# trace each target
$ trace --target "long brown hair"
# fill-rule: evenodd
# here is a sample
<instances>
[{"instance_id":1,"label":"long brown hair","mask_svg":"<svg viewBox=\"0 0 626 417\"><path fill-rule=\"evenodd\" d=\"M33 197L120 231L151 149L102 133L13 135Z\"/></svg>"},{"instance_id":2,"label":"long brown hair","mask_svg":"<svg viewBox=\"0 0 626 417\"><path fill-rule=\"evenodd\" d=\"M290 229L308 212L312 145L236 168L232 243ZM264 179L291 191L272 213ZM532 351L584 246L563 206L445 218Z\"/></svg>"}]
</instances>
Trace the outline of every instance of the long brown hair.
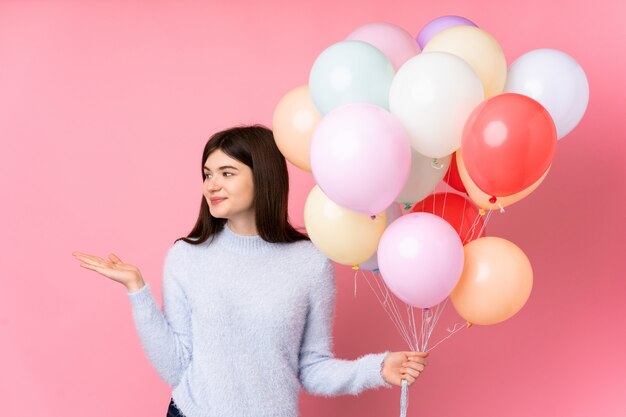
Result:
<instances>
[{"instance_id":1,"label":"long brown hair","mask_svg":"<svg viewBox=\"0 0 626 417\"><path fill-rule=\"evenodd\" d=\"M289 181L286 161L276 144L271 130L261 124L255 124L248 126L236 126L213 134L205 145L200 166L203 182L205 179L204 166L210 154L219 149L231 157L249 166L252 170L254 187L253 198L257 231L264 240L270 242L293 242L301 240L310 240L308 235L295 229L288 221L288 203ZM212 217L206 199L202 196L199 215L195 225L188 236L179 238L191 244L200 244L213 237L222 230L227 219Z\"/></svg>"}]
</instances>

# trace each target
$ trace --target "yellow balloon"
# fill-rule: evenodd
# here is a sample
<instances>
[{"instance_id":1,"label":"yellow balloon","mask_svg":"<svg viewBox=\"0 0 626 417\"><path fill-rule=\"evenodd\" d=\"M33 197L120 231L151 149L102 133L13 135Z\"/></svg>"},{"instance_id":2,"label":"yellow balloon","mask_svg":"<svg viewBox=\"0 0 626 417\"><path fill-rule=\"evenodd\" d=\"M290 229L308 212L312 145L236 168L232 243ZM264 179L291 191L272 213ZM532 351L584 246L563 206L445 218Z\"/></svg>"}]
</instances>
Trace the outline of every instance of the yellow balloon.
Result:
<instances>
[{"instance_id":1,"label":"yellow balloon","mask_svg":"<svg viewBox=\"0 0 626 417\"><path fill-rule=\"evenodd\" d=\"M501 47L494 37L482 29L471 26L456 26L442 30L430 39L423 49L423 53L435 51L451 53L463 59L471 66L482 81L485 99L502 93L506 82L507 68L505 56Z\"/></svg>"},{"instance_id":2,"label":"yellow balloon","mask_svg":"<svg viewBox=\"0 0 626 417\"><path fill-rule=\"evenodd\" d=\"M457 312L468 322L472 324L487 325L499 323L513 316L524 306L530 295L533 283L533 271L529 260L522 250L510 241L497 237L483 237L464 245L464 267L462 275L450 296L452 302Z\"/></svg>"},{"instance_id":3,"label":"yellow balloon","mask_svg":"<svg viewBox=\"0 0 626 417\"><path fill-rule=\"evenodd\" d=\"M337 204L327 197L317 184L308 195L304 208L304 220L308 235L317 248L329 258L338 263L351 266L357 265L367 260L376 252L379 241L385 229L386 221L386 212L379 213L373 220L370 216L349 210Z\"/></svg>"},{"instance_id":4,"label":"yellow balloon","mask_svg":"<svg viewBox=\"0 0 626 417\"><path fill-rule=\"evenodd\" d=\"M456 159L459 175L470 199L479 207L486 210L493 210L508 206L523 199L534 191L543 181L547 175L551 166L546 171L537 181L527 188L517 193L507 196L497 197L496 203L492 203L489 201L492 196L483 192L473 181L466 170L462 157L462 150L458 149L456 152Z\"/></svg>"},{"instance_id":5,"label":"yellow balloon","mask_svg":"<svg viewBox=\"0 0 626 417\"><path fill-rule=\"evenodd\" d=\"M274 137L278 148L287 160L296 166L302 169L310 172L310 147L313 131L319 122L321 117L310 96L308 86L300 86L288 92L279 102L274 112L272 125Z\"/></svg>"}]
</instances>

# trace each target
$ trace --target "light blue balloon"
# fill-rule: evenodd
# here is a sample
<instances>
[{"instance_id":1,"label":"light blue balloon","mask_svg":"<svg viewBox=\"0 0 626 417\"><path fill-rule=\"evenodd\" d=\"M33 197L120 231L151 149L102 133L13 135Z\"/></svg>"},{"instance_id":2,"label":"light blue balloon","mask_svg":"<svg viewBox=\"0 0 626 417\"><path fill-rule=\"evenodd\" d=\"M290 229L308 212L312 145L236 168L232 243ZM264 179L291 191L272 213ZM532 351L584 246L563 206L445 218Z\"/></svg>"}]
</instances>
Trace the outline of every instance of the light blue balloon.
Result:
<instances>
[{"instance_id":1,"label":"light blue balloon","mask_svg":"<svg viewBox=\"0 0 626 417\"><path fill-rule=\"evenodd\" d=\"M366 42L354 40L348 40L333 44L322 52L313 64L309 78L309 88L310 94L320 114L324 115L334 109L350 103L368 103L376 105L389 111L389 104L388 100L390 87L395 74L393 66L387 57L377 48Z\"/></svg>"}]
</instances>

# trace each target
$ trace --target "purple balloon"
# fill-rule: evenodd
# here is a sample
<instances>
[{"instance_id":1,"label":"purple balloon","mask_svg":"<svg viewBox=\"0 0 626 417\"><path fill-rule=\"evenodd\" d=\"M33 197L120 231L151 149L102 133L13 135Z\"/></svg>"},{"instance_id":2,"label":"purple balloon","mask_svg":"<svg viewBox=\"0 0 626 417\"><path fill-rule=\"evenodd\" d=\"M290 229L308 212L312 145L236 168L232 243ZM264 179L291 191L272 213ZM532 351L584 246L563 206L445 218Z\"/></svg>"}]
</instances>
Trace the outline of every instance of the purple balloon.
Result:
<instances>
[{"instance_id":1,"label":"purple balloon","mask_svg":"<svg viewBox=\"0 0 626 417\"><path fill-rule=\"evenodd\" d=\"M418 308L429 308L440 303L451 293L461 276L464 264L464 251L462 242L455 230L446 220L429 213L420 212L403 215L386 228L379 242L377 253L379 270L389 290L405 303Z\"/></svg>"},{"instance_id":2,"label":"purple balloon","mask_svg":"<svg viewBox=\"0 0 626 417\"><path fill-rule=\"evenodd\" d=\"M445 29L456 26L471 26L478 27L475 23L461 16L450 15L439 17L431 21L421 29L416 38L417 42L422 50L430 39L439 32Z\"/></svg>"}]
</instances>

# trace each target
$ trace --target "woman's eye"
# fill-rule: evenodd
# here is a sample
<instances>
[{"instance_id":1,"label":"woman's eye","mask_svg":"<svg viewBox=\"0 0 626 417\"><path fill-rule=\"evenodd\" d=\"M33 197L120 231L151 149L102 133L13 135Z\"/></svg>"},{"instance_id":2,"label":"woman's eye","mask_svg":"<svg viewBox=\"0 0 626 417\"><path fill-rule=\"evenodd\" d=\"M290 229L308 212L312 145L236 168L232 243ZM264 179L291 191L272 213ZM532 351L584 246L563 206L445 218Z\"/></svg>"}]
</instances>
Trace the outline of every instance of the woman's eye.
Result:
<instances>
[{"instance_id":1,"label":"woman's eye","mask_svg":"<svg viewBox=\"0 0 626 417\"><path fill-rule=\"evenodd\" d=\"M212 175L213 174L206 173L205 175L206 179L210 179ZM232 176L233 174L228 172L224 172L223 175L226 176L227 174Z\"/></svg>"}]
</instances>

